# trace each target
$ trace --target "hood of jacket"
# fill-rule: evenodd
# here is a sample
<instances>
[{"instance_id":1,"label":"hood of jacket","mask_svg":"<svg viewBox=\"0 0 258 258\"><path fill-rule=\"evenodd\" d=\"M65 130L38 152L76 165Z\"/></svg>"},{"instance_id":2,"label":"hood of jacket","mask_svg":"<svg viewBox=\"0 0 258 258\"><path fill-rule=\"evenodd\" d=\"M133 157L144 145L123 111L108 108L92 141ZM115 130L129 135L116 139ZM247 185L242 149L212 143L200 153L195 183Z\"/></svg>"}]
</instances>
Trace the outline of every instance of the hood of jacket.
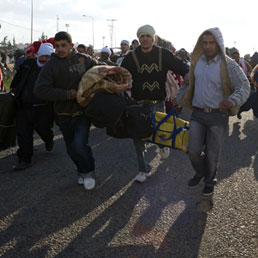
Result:
<instances>
[{"instance_id":1,"label":"hood of jacket","mask_svg":"<svg viewBox=\"0 0 258 258\"><path fill-rule=\"evenodd\" d=\"M191 60L191 65L189 75L189 82L190 80L189 86L183 98L183 102L184 106L191 108L192 108L192 101L194 93L195 82L194 73L195 66L199 59L204 53L202 45L202 40L204 32L209 31L210 31L215 38L219 46L222 59L221 66L221 79L225 98L229 97L232 93L232 89L230 83L230 82L227 71L227 60L230 59L225 53L225 49L224 42L222 35L222 34L219 28L215 27L204 31L199 37L192 53ZM230 115L234 115L237 113L238 107L234 107L230 108Z\"/></svg>"},{"instance_id":2,"label":"hood of jacket","mask_svg":"<svg viewBox=\"0 0 258 258\"><path fill-rule=\"evenodd\" d=\"M215 27L216 28L211 28L207 30L204 31L199 37L196 44L194 49L192 53L192 61L195 65L201 55L203 55L202 39L204 32L208 31L212 33L212 34L215 38L218 44L220 49L221 54L225 59L225 49L223 37L221 32L219 28Z\"/></svg>"}]
</instances>

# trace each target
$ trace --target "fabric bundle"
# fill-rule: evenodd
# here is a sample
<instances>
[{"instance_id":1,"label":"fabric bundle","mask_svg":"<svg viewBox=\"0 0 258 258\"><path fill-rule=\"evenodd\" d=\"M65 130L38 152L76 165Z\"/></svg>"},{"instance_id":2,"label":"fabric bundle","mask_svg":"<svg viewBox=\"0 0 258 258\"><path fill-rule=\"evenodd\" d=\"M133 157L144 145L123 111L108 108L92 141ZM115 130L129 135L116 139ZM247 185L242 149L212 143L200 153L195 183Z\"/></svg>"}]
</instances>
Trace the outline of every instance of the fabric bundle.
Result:
<instances>
[{"instance_id":1,"label":"fabric bundle","mask_svg":"<svg viewBox=\"0 0 258 258\"><path fill-rule=\"evenodd\" d=\"M105 91L111 93L121 93L125 91L131 81L131 75L125 68L114 66L110 66L105 65L101 66L95 66L88 70L83 76L79 84L77 95L77 101L80 105L84 107L88 105L94 96L96 92L101 91Z\"/></svg>"}]
</instances>

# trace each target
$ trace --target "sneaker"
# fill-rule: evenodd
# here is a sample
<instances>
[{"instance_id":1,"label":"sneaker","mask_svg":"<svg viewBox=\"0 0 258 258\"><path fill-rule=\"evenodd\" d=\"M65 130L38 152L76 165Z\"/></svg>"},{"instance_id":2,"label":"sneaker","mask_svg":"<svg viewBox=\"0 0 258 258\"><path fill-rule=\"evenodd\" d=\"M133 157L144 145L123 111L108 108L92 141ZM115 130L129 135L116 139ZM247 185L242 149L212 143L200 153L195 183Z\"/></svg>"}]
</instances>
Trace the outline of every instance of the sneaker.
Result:
<instances>
[{"instance_id":1,"label":"sneaker","mask_svg":"<svg viewBox=\"0 0 258 258\"><path fill-rule=\"evenodd\" d=\"M144 172L139 172L135 178L134 180L141 183L145 182L148 176L150 176L150 173Z\"/></svg>"},{"instance_id":2,"label":"sneaker","mask_svg":"<svg viewBox=\"0 0 258 258\"><path fill-rule=\"evenodd\" d=\"M54 146L54 142L53 138L45 142L45 149L50 152L51 151L52 151Z\"/></svg>"},{"instance_id":3,"label":"sneaker","mask_svg":"<svg viewBox=\"0 0 258 258\"><path fill-rule=\"evenodd\" d=\"M84 183L84 178L83 177L79 177L77 182L79 185L83 185Z\"/></svg>"},{"instance_id":4,"label":"sneaker","mask_svg":"<svg viewBox=\"0 0 258 258\"><path fill-rule=\"evenodd\" d=\"M170 151L169 147L163 147L165 148L160 148L159 152L160 152L161 159L167 159L169 157Z\"/></svg>"},{"instance_id":5,"label":"sneaker","mask_svg":"<svg viewBox=\"0 0 258 258\"><path fill-rule=\"evenodd\" d=\"M31 162L20 161L20 162L12 166L13 169L18 170L23 170L31 166Z\"/></svg>"},{"instance_id":6,"label":"sneaker","mask_svg":"<svg viewBox=\"0 0 258 258\"><path fill-rule=\"evenodd\" d=\"M188 185L189 187L193 187L197 186L202 179L204 177L200 177L196 175L191 179L189 180Z\"/></svg>"},{"instance_id":7,"label":"sneaker","mask_svg":"<svg viewBox=\"0 0 258 258\"><path fill-rule=\"evenodd\" d=\"M214 186L205 186L203 190L203 195L208 196L213 194L214 190Z\"/></svg>"},{"instance_id":8,"label":"sneaker","mask_svg":"<svg viewBox=\"0 0 258 258\"><path fill-rule=\"evenodd\" d=\"M137 176L135 177L135 181L140 182L142 183L146 181L147 177L149 177L151 175L150 171L152 170L152 166L149 164L147 164L146 169L148 171L144 172L139 172Z\"/></svg>"},{"instance_id":9,"label":"sneaker","mask_svg":"<svg viewBox=\"0 0 258 258\"><path fill-rule=\"evenodd\" d=\"M84 183L84 187L86 190L90 190L94 188L95 186L95 179L93 178L84 178L83 185Z\"/></svg>"}]
</instances>

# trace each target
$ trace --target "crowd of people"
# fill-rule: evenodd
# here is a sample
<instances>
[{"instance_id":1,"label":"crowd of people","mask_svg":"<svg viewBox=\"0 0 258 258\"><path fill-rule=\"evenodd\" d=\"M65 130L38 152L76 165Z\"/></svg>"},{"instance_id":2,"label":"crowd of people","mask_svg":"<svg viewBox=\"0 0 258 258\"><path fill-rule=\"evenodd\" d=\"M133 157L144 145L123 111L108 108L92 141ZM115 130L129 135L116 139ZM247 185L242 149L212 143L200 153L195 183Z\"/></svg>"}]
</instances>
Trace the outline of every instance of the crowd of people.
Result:
<instances>
[{"instance_id":1,"label":"crowd of people","mask_svg":"<svg viewBox=\"0 0 258 258\"><path fill-rule=\"evenodd\" d=\"M99 54L94 53L94 47L80 44L75 48L70 34L63 31L58 33L48 41L37 43L26 49L25 54L17 58L15 66L16 73L11 84L10 89L15 95L17 109L16 116L18 149L17 153L18 161L12 166L16 170L22 170L31 166L33 153L33 134L35 130L45 143L46 151L52 151L54 146L54 122L58 125L63 135L67 153L77 168L78 176L78 184L82 184L87 191L95 188L95 161L93 153L88 141L90 132L91 120L83 114L83 110L76 100L79 84L84 74L94 66L98 66L100 73L115 72L123 68L127 69L132 77L131 83L127 85L126 90L129 96L138 103L145 103L154 112L169 112L173 106L182 108L187 107L193 110L190 121L188 154L195 173L194 177L189 180L188 187L195 187L202 179L205 184L203 191L204 196L213 194L215 184L220 152L228 125L229 116L238 114L238 110L248 99L250 95L250 82L257 87L258 66L250 63L250 54L241 59L239 51L235 48L229 49L224 46L222 34L218 28L206 29L199 37L192 53L188 53L183 47L177 51L171 42L164 40L157 36L154 28L150 25L143 25L137 31L137 38L130 43L126 38L120 42L121 51L118 56L109 46L103 47ZM133 138L138 166L138 173L134 180L143 184L150 175L151 167L145 159L146 150L145 141ZM159 145L159 152L162 160L169 158L170 148Z\"/></svg>"}]
</instances>

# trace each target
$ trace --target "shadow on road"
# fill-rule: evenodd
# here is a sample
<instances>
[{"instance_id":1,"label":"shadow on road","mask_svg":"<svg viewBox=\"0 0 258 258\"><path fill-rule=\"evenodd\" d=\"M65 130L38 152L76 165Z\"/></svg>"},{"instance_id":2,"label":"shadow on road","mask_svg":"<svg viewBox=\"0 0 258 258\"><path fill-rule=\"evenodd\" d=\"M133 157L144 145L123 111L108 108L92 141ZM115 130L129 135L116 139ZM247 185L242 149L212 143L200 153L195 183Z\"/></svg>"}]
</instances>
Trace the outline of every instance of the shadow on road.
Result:
<instances>
[{"instance_id":1,"label":"shadow on road","mask_svg":"<svg viewBox=\"0 0 258 258\"><path fill-rule=\"evenodd\" d=\"M74 170L74 166L64 151L64 144L62 139L56 140L54 153L45 153L42 145L35 154L33 167L21 172L14 172L10 169L6 169L15 158L14 156L1 160L0 175L0 257L36 258L47 257L110 257L114 258L129 257L133 258L154 257L197 257L202 237L206 225L207 213L201 213L196 210L200 189L188 191L185 182L189 175L184 175L185 163L188 158L183 152L173 152L171 158L162 163L144 185L132 182L137 172L135 154L131 140L117 140L106 136L101 130L97 129L91 132L91 143L96 161L97 186L93 191L87 192L80 186L76 184L76 174ZM152 152L149 156L150 160L154 159L156 154Z\"/></svg>"},{"instance_id":2,"label":"shadow on road","mask_svg":"<svg viewBox=\"0 0 258 258\"><path fill-rule=\"evenodd\" d=\"M258 143L256 140L256 135L258 135L258 119L248 120L244 123L242 130L240 122L235 122L233 125L233 130L231 135L226 137L224 142L223 149L221 154L220 169L219 167L218 179L221 180L229 177L236 171L242 168L249 167L253 169L256 180L258 180L258 156L257 158L258 150Z\"/></svg>"}]
</instances>

